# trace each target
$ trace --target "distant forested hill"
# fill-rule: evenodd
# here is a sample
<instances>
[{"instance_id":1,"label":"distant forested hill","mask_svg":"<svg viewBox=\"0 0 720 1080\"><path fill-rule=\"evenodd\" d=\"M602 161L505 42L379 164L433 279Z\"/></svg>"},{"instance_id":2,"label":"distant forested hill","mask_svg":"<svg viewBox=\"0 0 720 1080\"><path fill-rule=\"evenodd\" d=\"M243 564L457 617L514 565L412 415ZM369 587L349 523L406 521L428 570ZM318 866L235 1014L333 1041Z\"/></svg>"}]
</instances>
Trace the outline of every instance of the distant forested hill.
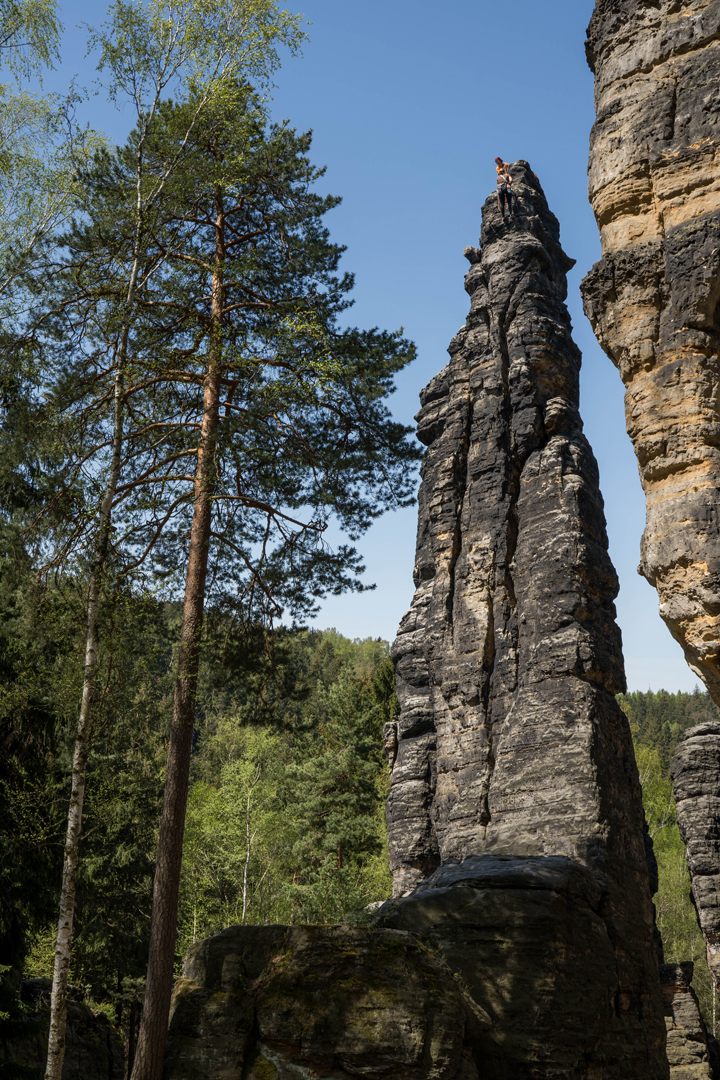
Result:
<instances>
[{"instance_id":1,"label":"distant forested hill","mask_svg":"<svg viewBox=\"0 0 720 1080\"><path fill-rule=\"evenodd\" d=\"M695 961L694 985L709 1027L720 1027L720 1014L705 959L705 945L698 927L690 895L690 880L686 865L685 851L677 826L669 765L674 750L688 728L707 720L719 720L720 714L708 694L696 688L693 693L641 692L619 695L618 700L630 723L641 780L646 816L658 863L660 887L655 899L658 924L662 935L667 962Z\"/></svg>"},{"instance_id":2,"label":"distant forested hill","mask_svg":"<svg viewBox=\"0 0 720 1080\"><path fill-rule=\"evenodd\" d=\"M696 687L693 693L669 693L663 690L656 692L634 692L630 694L619 695L618 699L629 720L636 746L652 747L658 751L664 768L667 769L675 748L689 728L704 721L720 719L720 714L707 693Z\"/></svg>"}]
</instances>

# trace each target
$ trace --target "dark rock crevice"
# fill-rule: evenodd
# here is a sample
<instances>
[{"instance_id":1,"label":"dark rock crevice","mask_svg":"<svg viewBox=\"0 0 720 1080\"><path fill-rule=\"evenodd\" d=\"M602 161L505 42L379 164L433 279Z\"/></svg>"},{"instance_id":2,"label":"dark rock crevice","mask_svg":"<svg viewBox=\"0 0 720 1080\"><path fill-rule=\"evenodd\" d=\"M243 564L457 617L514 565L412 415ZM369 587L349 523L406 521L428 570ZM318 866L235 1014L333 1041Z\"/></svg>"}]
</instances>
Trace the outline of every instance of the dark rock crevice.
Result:
<instances>
[{"instance_id":1,"label":"dark rock crevice","mask_svg":"<svg viewBox=\"0 0 720 1080\"><path fill-rule=\"evenodd\" d=\"M460 444L457 451L455 471L457 495L458 500L453 535L453 540L448 571L449 577L449 583L447 605L447 619L451 637L453 632L453 617L455 593L455 572L458 560L462 551L463 537L462 516L464 497L467 484L468 462L468 453L473 423L473 405L472 398L468 395L465 408L466 418Z\"/></svg>"}]
</instances>

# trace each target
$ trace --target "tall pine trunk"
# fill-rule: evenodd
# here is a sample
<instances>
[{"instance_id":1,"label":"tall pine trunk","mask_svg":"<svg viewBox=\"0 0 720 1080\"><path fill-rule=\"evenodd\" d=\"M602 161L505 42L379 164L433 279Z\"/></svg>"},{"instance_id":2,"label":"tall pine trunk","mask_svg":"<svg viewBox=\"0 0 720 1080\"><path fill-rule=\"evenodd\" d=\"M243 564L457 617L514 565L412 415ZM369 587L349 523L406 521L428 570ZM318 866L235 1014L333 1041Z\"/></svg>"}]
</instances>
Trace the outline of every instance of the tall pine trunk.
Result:
<instances>
[{"instance_id":1,"label":"tall pine trunk","mask_svg":"<svg viewBox=\"0 0 720 1080\"><path fill-rule=\"evenodd\" d=\"M67 993L74 925L75 903L86 779L98 666L99 616L102 587L110 544L112 507L120 474L123 439L124 404L124 378L130 323L135 296L140 263L141 221L139 217L134 241L133 262L126 300L126 308L118 350L114 392L112 452L109 475L99 513L96 548L88 586L85 657L82 698L73 756L70 801L68 811L51 999L50 1020L45 1080L61 1080L64 1060L67 1011Z\"/></svg>"},{"instance_id":2,"label":"tall pine trunk","mask_svg":"<svg viewBox=\"0 0 720 1080\"><path fill-rule=\"evenodd\" d=\"M224 241L224 221L221 196L217 195L215 263L212 286L212 326L203 394L203 412L194 489L194 501L180 637L178 663L154 887L146 991L131 1080L162 1080L165 1045L172 990L182 853L195 713L195 707L211 528L212 502L216 479L214 453L219 423L222 340Z\"/></svg>"}]
</instances>

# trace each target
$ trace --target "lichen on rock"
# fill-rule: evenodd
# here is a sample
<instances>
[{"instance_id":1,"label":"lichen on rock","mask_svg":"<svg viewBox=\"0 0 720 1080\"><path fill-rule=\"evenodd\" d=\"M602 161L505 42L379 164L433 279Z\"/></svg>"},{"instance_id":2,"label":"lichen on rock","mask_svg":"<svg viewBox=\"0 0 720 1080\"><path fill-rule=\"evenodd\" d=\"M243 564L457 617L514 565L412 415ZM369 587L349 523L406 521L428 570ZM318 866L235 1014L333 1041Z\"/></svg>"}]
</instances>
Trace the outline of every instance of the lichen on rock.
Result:
<instances>
[{"instance_id":1,"label":"lichen on rock","mask_svg":"<svg viewBox=\"0 0 720 1080\"><path fill-rule=\"evenodd\" d=\"M442 957L434 954L416 937L402 930L319 926L267 927L233 927L205 941L186 958L182 979L175 989L165 1072L166 1080L222 1077L226 1080L296 1080L300 1077L396 1077L411 1080L477 1080L471 1042L490 1021L478 1006L468 1001Z\"/></svg>"}]
</instances>

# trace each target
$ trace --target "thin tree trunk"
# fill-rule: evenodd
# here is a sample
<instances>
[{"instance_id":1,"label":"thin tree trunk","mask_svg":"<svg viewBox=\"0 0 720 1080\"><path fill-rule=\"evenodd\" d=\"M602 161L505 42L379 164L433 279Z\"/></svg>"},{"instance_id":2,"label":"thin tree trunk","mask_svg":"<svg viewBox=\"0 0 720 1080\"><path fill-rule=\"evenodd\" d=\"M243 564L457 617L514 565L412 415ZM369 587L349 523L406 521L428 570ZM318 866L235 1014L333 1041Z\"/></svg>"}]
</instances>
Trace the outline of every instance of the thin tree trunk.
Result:
<instances>
[{"instance_id":1,"label":"thin tree trunk","mask_svg":"<svg viewBox=\"0 0 720 1080\"><path fill-rule=\"evenodd\" d=\"M246 808L246 854L243 871L242 902L242 907L241 924L244 925L247 906L247 885L252 843L257 833L257 829L251 834L250 830L251 822L251 806L252 794L260 778L262 763L258 762L256 773L253 781L248 792Z\"/></svg>"},{"instance_id":2,"label":"thin tree trunk","mask_svg":"<svg viewBox=\"0 0 720 1080\"><path fill-rule=\"evenodd\" d=\"M67 989L71 956L80 841L88 759L98 663L99 625L99 612L103 581L110 543L112 507L120 473L123 438L124 403L124 372L131 315L139 270L140 227L137 228L134 246L134 258L126 301L126 312L119 345L114 390L114 407L112 453L109 475L99 514L96 551L89 579L86 625L86 640L82 698L73 756L70 802L68 812L51 1000L49 1033L45 1080L61 1080L64 1059L67 1009Z\"/></svg>"},{"instance_id":3,"label":"thin tree trunk","mask_svg":"<svg viewBox=\"0 0 720 1080\"><path fill-rule=\"evenodd\" d=\"M178 665L154 886L146 991L133 1071L131 1080L161 1080L172 990L182 852L195 712L195 706L211 527L212 499L215 483L214 449L219 425L221 337L223 304L224 222L221 198L217 196L216 251L212 290L212 329L203 397L203 414L195 479L194 502L180 638Z\"/></svg>"},{"instance_id":4,"label":"thin tree trunk","mask_svg":"<svg viewBox=\"0 0 720 1080\"><path fill-rule=\"evenodd\" d=\"M134 1061L136 1044L137 1024L140 1007L140 1002L133 998L129 1008L128 1052L127 1075L128 1080L130 1080Z\"/></svg>"}]
</instances>

